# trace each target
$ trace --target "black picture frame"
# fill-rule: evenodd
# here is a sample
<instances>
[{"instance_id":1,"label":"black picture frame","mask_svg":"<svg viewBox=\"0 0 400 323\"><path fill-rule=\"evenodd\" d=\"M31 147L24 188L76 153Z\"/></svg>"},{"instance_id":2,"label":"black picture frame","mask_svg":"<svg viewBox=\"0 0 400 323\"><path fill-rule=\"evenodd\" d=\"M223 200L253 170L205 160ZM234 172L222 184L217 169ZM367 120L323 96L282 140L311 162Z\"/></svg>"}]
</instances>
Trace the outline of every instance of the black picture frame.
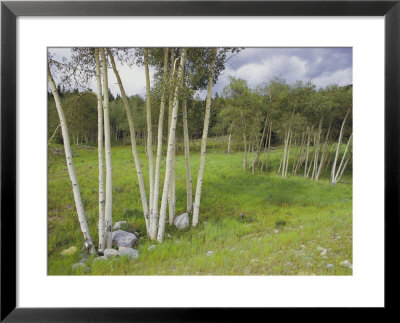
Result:
<instances>
[{"instance_id":1,"label":"black picture frame","mask_svg":"<svg viewBox=\"0 0 400 323\"><path fill-rule=\"evenodd\" d=\"M400 285L394 262L398 255L399 213L400 146L399 141L400 99L400 1L263 1L103 1L99 2L87 1L69 2L45 1L41 2L5 1L1 3L1 286L1 321L8 322L107 322L148 321L159 322L173 321L177 322L196 321L236 321L247 315L249 321L266 309L235 309L219 308L215 309L159 308L136 309L106 308L60 308L54 309L40 308L16 308L16 275L16 188L16 133L16 53L16 20L18 16L385 16L385 217L385 310L396 309L395 287Z\"/></svg>"}]
</instances>

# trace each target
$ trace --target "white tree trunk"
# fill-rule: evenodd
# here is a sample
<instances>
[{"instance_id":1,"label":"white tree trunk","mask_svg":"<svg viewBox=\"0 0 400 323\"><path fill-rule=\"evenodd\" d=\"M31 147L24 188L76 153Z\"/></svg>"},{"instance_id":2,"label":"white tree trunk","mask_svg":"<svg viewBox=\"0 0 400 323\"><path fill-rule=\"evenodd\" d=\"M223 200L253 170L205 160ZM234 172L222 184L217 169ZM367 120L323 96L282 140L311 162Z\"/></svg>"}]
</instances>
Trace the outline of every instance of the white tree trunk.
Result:
<instances>
[{"instance_id":1,"label":"white tree trunk","mask_svg":"<svg viewBox=\"0 0 400 323\"><path fill-rule=\"evenodd\" d=\"M150 80L148 62L148 50L146 47L144 51L145 77L146 75L146 101L147 123L147 152L149 163L149 200L150 220L150 224L152 220L155 221L153 214L152 216L153 211L152 209L153 205L154 185L154 162L152 146L152 134L151 111L150 88Z\"/></svg>"},{"instance_id":2,"label":"white tree trunk","mask_svg":"<svg viewBox=\"0 0 400 323\"><path fill-rule=\"evenodd\" d=\"M212 51L213 58L210 67L207 92L206 107L204 122L202 142L201 149L199 170L198 174L196 190L194 208L192 224L193 226L197 226L199 219L199 214L201 194L203 179L205 163L206 151L206 147L208 132L209 123L212 91L213 79L213 71L215 63L216 52L216 48L213 48Z\"/></svg>"},{"instance_id":3,"label":"white tree trunk","mask_svg":"<svg viewBox=\"0 0 400 323\"><path fill-rule=\"evenodd\" d=\"M175 152L174 154L175 148L175 134L174 132L173 148L172 152L171 169L171 177L169 185L168 198L169 217L169 221L170 225L173 220L175 215L175 197L174 193L175 183ZM175 58L174 48L170 48L171 56L170 60L171 66L172 71L170 77L170 83L171 85L169 101L168 122L168 134L170 131L172 117L172 113L174 101L174 92L175 88L173 87L175 76L175 65L178 58Z\"/></svg>"},{"instance_id":4,"label":"white tree trunk","mask_svg":"<svg viewBox=\"0 0 400 323\"><path fill-rule=\"evenodd\" d=\"M190 159L190 148L188 131L187 112L187 103L186 99L184 99L183 104L183 119L184 141L185 160L186 172L187 194L187 213L191 213L193 209L192 192L192 180L191 176Z\"/></svg>"},{"instance_id":5,"label":"white tree trunk","mask_svg":"<svg viewBox=\"0 0 400 323\"><path fill-rule=\"evenodd\" d=\"M334 184L336 184L339 180L341 177L348 162L348 159L344 162L349 146L352 140L353 133L351 136L350 136L347 144L340 164L334 179L335 180L331 182Z\"/></svg>"},{"instance_id":6,"label":"white tree trunk","mask_svg":"<svg viewBox=\"0 0 400 323\"><path fill-rule=\"evenodd\" d=\"M343 135L343 131L344 127L349 111L348 111L345 116L344 120L343 120L339 136L335 156L332 167L331 174L331 179L332 183L336 183L335 182L336 164L337 162L340 150L340 147Z\"/></svg>"},{"instance_id":7,"label":"white tree trunk","mask_svg":"<svg viewBox=\"0 0 400 323\"><path fill-rule=\"evenodd\" d=\"M124 105L127 116L130 133L132 152L136 168L139 186L141 198L143 212L146 224L147 233L149 233L149 213L144 183L142 172L141 164L137 150L135 132L133 120L129 106L128 100L125 91L119 74L112 54L110 50L107 50L111 60L113 70L116 77L121 92L121 96L123 100Z\"/></svg>"},{"instance_id":8,"label":"white tree trunk","mask_svg":"<svg viewBox=\"0 0 400 323\"><path fill-rule=\"evenodd\" d=\"M74 167L68 131L67 124L59 95L54 81L50 71L50 67L48 65L48 79L50 83L51 89L55 102L60 121L64 145L67 166L72 186L73 194L81 230L83 234L84 238L84 243L86 248L89 252L93 254L96 252L89 230L84 210L77 178Z\"/></svg>"},{"instance_id":9,"label":"white tree trunk","mask_svg":"<svg viewBox=\"0 0 400 323\"><path fill-rule=\"evenodd\" d=\"M109 105L108 82L107 63L104 48L100 48L100 52L102 65L103 87L104 101L103 105L104 113L104 125L105 147L106 173L106 189L105 212L105 222L106 248L111 248L112 244L112 170L111 147L110 122L109 115Z\"/></svg>"},{"instance_id":10,"label":"white tree trunk","mask_svg":"<svg viewBox=\"0 0 400 323\"><path fill-rule=\"evenodd\" d=\"M104 147L103 138L104 133L103 126L104 121L103 118L103 107L102 102L103 98L102 93L102 87L100 69L99 49L95 47L96 76L97 86L97 97L98 119L98 152L99 174L99 221L98 225L99 235L99 253L103 253L104 249L106 248L105 241L105 211L104 188L104 158L103 151Z\"/></svg>"},{"instance_id":11,"label":"white tree trunk","mask_svg":"<svg viewBox=\"0 0 400 323\"><path fill-rule=\"evenodd\" d=\"M182 51L180 66L178 74L178 82L175 87L173 105L168 141L168 148L167 152L166 169L163 191L161 203L159 224L157 238L158 242L162 242L164 238L166 217L167 201L170 182L171 176L172 160L172 156L174 144L176 127L177 120L178 100L178 94L180 82L182 78L183 71L186 54L186 50L185 47Z\"/></svg>"},{"instance_id":12,"label":"white tree trunk","mask_svg":"<svg viewBox=\"0 0 400 323\"><path fill-rule=\"evenodd\" d=\"M155 172L155 176L154 191L152 213L153 219L150 220L150 237L152 240L156 239L157 233L158 207L160 176L162 152L163 128L163 124L165 105L165 90L163 90L161 97L160 110L158 127L157 148L156 167ZM164 87L167 77L168 55L168 48L165 48L164 57L163 83Z\"/></svg>"}]
</instances>

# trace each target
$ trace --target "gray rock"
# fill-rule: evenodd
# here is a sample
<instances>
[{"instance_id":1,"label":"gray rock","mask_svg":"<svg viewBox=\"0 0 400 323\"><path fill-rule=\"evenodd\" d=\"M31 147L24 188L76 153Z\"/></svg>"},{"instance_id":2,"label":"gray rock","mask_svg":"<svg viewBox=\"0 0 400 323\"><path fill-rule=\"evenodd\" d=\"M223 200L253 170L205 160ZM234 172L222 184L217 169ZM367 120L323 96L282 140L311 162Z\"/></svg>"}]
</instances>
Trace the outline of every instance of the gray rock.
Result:
<instances>
[{"instance_id":1,"label":"gray rock","mask_svg":"<svg viewBox=\"0 0 400 323\"><path fill-rule=\"evenodd\" d=\"M126 221L119 221L115 223L113 227L113 230L118 230L120 229L122 224L126 224L128 222Z\"/></svg>"},{"instance_id":2,"label":"gray rock","mask_svg":"<svg viewBox=\"0 0 400 323\"><path fill-rule=\"evenodd\" d=\"M350 268L351 264L349 260L345 260L340 263L341 266Z\"/></svg>"},{"instance_id":3,"label":"gray rock","mask_svg":"<svg viewBox=\"0 0 400 323\"><path fill-rule=\"evenodd\" d=\"M67 256L74 254L77 250L77 247L75 246L71 246L70 248L66 249L61 252L62 255Z\"/></svg>"},{"instance_id":4,"label":"gray rock","mask_svg":"<svg viewBox=\"0 0 400 323\"><path fill-rule=\"evenodd\" d=\"M156 245L151 245L150 247L149 245L148 251L150 251L156 247Z\"/></svg>"},{"instance_id":5,"label":"gray rock","mask_svg":"<svg viewBox=\"0 0 400 323\"><path fill-rule=\"evenodd\" d=\"M87 259L88 258L82 258L80 261L81 265L82 264L86 263Z\"/></svg>"},{"instance_id":6,"label":"gray rock","mask_svg":"<svg viewBox=\"0 0 400 323\"><path fill-rule=\"evenodd\" d=\"M189 218L188 213L184 213L178 216L174 219L174 225L179 229L184 229L188 227L189 225Z\"/></svg>"},{"instance_id":7,"label":"gray rock","mask_svg":"<svg viewBox=\"0 0 400 323\"><path fill-rule=\"evenodd\" d=\"M208 251L207 254L207 256L209 256L213 255L214 252L212 251Z\"/></svg>"},{"instance_id":8,"label":"gray rock","mask_svg":"<svg viewBox=\"0 0 400 323\"><path fill-rule=\"evenodd\" d=\"M139 256L139 251L132 248L125 248L117 253L121 256L127 256L131 259L133 260L138 258Z\"/></svg>"},{"instance_id":9,"label":"gray rock","mask_svg":"<svg viewBox=\"0 0 400 323\"><path fill-rule=\"evenodd\" d=\"M327 264L326 268L327 266L327 269L331 269L335 267L334 266L333 264Z\"/></svg>"},{"instance_id":10,"label":"gray rock","mask_svg":"<svg viewBox=\"0 0 400 323\"><path fill-rule=\"evenodd\" d=\"M132 233L121 230L117 230L117 231L112 232L112 241L113 245L115 245L119 247L132 247L138 240L138 238Z\"/></svg>"},{"instance_id":11,"label":"gray rock","mask_svg":"<svg viewBox=\"0 0 400 323\"><path fill-rule=\"evenodd\" d=\"M277 234L279 234L279 230L275 229L274 228L274 233Z\"/></svg>"},{"instance_id":12,"label":"gray rock","mask_svg":"<svg viewBox=\"0 0 400 323\"><path fill-rule=\"evenodd\" d=\"M118 255L118 251L114 249L105 249L104 252L104 257L107 259L109 259Z\"/></svg>"}]
</instances>

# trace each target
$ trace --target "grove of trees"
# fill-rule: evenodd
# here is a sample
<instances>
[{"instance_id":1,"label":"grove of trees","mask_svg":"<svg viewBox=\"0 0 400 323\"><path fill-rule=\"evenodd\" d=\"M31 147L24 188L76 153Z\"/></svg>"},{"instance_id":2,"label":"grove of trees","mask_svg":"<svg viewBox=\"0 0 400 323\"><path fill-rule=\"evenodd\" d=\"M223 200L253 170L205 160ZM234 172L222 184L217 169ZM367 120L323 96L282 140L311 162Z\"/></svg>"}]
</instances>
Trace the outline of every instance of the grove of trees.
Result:
<instances>
[{"instance_id":1,"label":"grove of trees","mask_svg":"<svg viewBox=\"0 0 400 323\"><path fill-rule=\"evenodd\" d=\"M229 83L223 90L221 95L212 96L212 89L225 67L227 59L241 50L236 48L74 48L70 59L56 61L49 53L48 62L48 78L50 86L48 118L48 133L49 143L63 144L78 217L86 247L91 254L96 252L87 224L84 209L74 168L71 144L98 147L99 182L98 253L102 254L112 243L112 146L130 144L139 186L142 211L148 238L163 243L166 224L172 225L175 217L176 193L175 163L177 154L181 153L185 159L187 212L192 215L192 226L198 225L200 217L202 185L206 168L206 155L207 141L210 136L224 143L225 153L242 152L243 156L242 171L252 173L273 171L285 178L289 175L298 175L318 181L325 173L335 185L341 178L345 169L352 166L352 85L342 87L334 85L318 89L310 82L299 81L290 86L284 79L274 78L252 89L245 80L231 77ZM146 97L126 94L124 84L116 63L145 67ZM193 191L192 174L190 163L191 143L202 138L195 151L201 153L196 186ZM143 145L148 159L149 184L144 182L142 165L138 151L138 145ZM111 69L117 80L120 94L114 97L109 89L108 74ZM273 170L269 159L271 150L281 149L281 160L278 168ZM96 81L96 89L91 89L88 84L93 77ZM163 159L166 165L165 173L162 178L161 165ZM205 100L198 96L199 91L207 91ZM155 71L152 83L149 70L151 65ZM61 80L57 85L55 79Z\"/></svg>"}]
</instances>

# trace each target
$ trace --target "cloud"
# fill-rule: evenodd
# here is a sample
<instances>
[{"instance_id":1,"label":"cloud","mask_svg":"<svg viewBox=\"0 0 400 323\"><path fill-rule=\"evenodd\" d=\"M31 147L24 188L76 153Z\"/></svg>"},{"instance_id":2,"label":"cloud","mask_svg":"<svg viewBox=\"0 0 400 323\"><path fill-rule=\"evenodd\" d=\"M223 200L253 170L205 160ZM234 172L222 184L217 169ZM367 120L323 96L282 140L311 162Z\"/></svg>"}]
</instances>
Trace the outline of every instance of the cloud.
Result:
<instances>
[{"instance_id":1,"label":"cloud","mask_svg":"<svg viewBox=\"0 0 400 323\"><path fill-rule=\"evenodd\" d=\"M223 88L228 85L230 76L245 79L248 83L250 87L254 88L258 85L267 82L272 78L276 76L285 79L289 84L293 84L298 80L309 81L313 82L318 88L332 84L345 85L352 83L352 48L344 47L328 47L324 48L247 48L243 50L237 55L228 60L225 69L221 74L216 84L213 88L213 94L222 92ZM127 95L139 94L145 96L145 79L144 68L135 66L131 68L125 65L123 66L117 63L117 67L120 73ZM109 72L109 86L113 94L120 93L114 74L110 68ZM51 49L51 53L59 58L70 56L70 49L66 48L58 48L56 49ZM207 95L205 90L198 94L203 98ZM155 69L150 68L151 78ZM96 86L93 79L92 88Z\"/></svg>"}]
</instances>

